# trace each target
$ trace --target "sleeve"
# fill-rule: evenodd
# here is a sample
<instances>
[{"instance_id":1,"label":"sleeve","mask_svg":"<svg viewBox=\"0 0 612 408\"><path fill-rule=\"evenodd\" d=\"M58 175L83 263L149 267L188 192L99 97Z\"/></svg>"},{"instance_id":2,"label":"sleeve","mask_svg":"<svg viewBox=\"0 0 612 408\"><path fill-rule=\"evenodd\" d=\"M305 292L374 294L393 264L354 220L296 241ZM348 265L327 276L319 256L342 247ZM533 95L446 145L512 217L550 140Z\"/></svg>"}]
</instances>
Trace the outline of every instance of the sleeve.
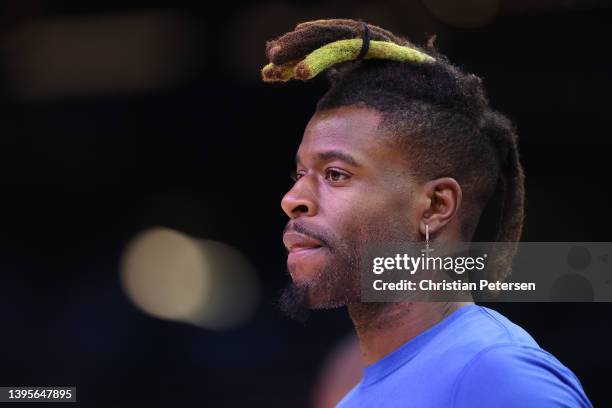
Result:
<instances>
[{"instance_id":1,"label":"sleeve","mask_svg":"<svg viewBox=\"0 0 612 408\"><path fill-rule=\"evenodd\" d=\"M540 349L513 345L491 347L482 351L467 364L458 378L452 394L453 407L464 408L495 407L499 408L514 407L536 407L540 408L557 407L592 407L579 381L571 371L550 354Z\"/></svg>"}]
</instances>

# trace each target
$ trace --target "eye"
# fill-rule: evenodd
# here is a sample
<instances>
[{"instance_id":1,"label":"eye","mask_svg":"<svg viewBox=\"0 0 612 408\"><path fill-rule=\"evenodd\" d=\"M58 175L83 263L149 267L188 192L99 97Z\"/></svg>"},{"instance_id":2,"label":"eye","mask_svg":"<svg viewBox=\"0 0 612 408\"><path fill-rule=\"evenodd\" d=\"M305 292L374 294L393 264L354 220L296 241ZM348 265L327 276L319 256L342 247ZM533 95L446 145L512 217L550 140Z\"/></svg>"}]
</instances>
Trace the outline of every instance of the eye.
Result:
<instances>
[{"instance_id":1,"label":"eye","mask_svg":"<svg viewBox=\"0 0 612 408\"><path fill-rule=\"evenodd\" d=\"M350 175L346 173L340 171L336 169L331 168L326 170L325 176L326 180L328 180L332 182L339 182L344 181L350 178Z\"/></svg>"},{"instance_id":2,"label":"eye","mask_svg":"<svg viewBox=\"0 0 612 408\"><path fill-rule=\"evenodd\" d=\"M290 178L295 182L296 182L303 176L303 172L297 171L292 171L290 175Z\"/></svg>"}]
</instances>

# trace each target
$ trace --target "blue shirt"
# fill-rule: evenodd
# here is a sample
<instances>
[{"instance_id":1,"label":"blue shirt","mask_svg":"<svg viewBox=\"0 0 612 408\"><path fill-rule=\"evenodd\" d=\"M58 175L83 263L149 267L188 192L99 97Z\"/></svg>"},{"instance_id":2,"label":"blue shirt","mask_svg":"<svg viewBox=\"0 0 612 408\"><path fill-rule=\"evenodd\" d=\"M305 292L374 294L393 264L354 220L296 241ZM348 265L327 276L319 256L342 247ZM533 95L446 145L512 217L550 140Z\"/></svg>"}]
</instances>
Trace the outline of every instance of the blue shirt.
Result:
<instances>
[{"instance_id":1,"label":"blue shirt","mask_svg":"<svg viewBox=\"0 0 612 408\"><path fill-rule=\"evenodd\" d=\"M533 338L524 330L500 314L488 308L471 304L460 308L440 322L426 330L377 362L365 368L362 380L341 401L337 407L416 407L420 408L437 407L477 408L530 407L592 407L575 375L552 355L540 348Z\"/></svg>"}]
</instances>

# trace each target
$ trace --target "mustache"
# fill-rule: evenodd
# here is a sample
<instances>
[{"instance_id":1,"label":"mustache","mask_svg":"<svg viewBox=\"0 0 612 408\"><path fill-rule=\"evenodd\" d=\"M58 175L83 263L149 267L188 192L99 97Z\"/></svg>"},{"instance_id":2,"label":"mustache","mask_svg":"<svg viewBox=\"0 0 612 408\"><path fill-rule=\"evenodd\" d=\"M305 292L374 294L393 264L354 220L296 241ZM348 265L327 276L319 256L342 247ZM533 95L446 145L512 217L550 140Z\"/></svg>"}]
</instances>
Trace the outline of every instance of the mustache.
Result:
<instances>
[{"instance_id":1,"label":"mustache","mask_svg":"<svg viewBox=\"0 0 612 408\"><path fill-rule=\"evenodd\" d=\"M332 248L331 241L332 241L331 234L316 230L310 227L306 226L303 222L289 221L285 227L283 231L283 236L287 231L292 231L300 233L316 240L320 242L324 247Z\"/></svg>"}]
</instances>

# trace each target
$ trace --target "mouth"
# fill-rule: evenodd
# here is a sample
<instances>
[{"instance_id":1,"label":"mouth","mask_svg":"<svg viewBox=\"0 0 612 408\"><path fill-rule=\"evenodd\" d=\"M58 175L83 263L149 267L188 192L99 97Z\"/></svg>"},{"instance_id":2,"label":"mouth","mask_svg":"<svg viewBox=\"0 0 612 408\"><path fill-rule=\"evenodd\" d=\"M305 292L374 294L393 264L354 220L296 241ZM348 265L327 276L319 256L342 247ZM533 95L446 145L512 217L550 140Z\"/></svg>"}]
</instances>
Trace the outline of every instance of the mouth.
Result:
<instances>
[{"instance_id":1,"label":"mouth","mask_svg":"<svg viewBox=\"0 0 612 408\"><path fill-rule=\"evenodd\" d=\"M289 249L289 253L299 253L307 251L317 250L318 249L323 248L323 246L319 246L321 245L317 246L295 246Z\"/></svg>"},{"instance_id":2,"label":"mouth","mask_svg":"<svg viewBox=\"0 0 612 408\"><path fill-rule=\"evenodd\" d=\"M326 248L322 246L314 246L312 247L294 247L289 250L288 261L293 261L314 255L319 253Z\"/></svg>"},{"instance_id":3,"label":"mouth","mask_svg":"<svg viewBox=\"0 0 612 408\"><path fill-rule=\"evenodd\" d=\"M288 261L291 261L311 256L322 252L326 247L321 243L313 238L303 234L291 231L284 234L283 241L288 251Z\"/></svg>"}]
</instances>

